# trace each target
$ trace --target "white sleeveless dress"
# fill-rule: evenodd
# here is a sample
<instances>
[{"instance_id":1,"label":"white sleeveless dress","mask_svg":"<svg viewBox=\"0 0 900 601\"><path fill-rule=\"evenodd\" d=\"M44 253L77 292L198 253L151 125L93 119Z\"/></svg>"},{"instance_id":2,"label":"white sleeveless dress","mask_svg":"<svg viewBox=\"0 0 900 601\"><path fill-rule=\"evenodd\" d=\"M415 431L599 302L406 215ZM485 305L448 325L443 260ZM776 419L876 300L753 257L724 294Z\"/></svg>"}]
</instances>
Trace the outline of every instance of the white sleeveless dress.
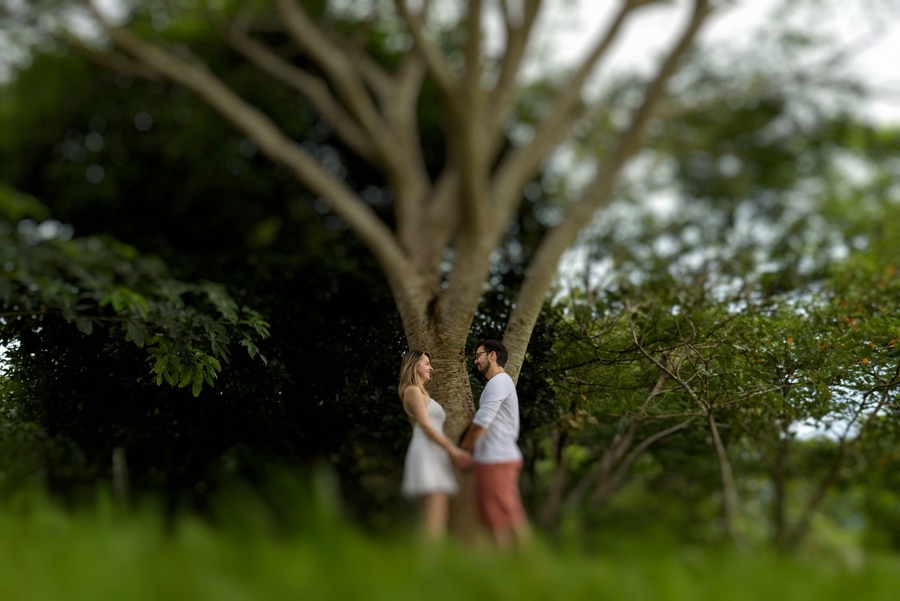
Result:
<instances>
[{"instance_id":1,"label":"white sleeveless dress","mask_svg":"<svg viewBox=\"0 0 900 601\"><path fill-rule=\"evenodd\" d=\"M412 438L406 454L401 492L405 497L415 497L431 493L442 492L453 494L457 493L458 487L448 452L427 436L417 423L413 428ZM442 431L446 415L441 406L434 399L429 399L426 409L431 424L437 431Z\"/></svg>"}]
</instances>

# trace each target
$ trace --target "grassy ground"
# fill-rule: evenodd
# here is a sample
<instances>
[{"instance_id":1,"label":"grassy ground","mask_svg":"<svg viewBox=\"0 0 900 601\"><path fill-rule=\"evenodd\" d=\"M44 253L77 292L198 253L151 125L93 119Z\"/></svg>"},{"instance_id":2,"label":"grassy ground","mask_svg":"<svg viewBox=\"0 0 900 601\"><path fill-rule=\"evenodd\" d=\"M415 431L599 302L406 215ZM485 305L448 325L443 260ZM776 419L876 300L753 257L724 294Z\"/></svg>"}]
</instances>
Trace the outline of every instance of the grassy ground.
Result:
<instances>
[{"instance_id":1,"label":"grassy ground","mask_svg":"<svg viewBox=\"0 0 900 601\"><path fill-rule=\"evenodd\" d=\"M401 534L389 540L365 535L345 525L324 509L294 509L294 518L277 520L252 502L235 501L220 510L215 524L187 515L168 524L154 508L121 511L102 498L90 507L68 512L49 502L30 497L0 506L0 600L150 600L207 599L219 601L279 599L391 599L516 599L589 599L792 600L896 599L900 588L900 556L787 557L761 551L748 554L719 550L688 549L636 544L592 556L539 544L529 553L502 555L450 546L434 550L423 549Z\"/></svg>"}]
</instances>

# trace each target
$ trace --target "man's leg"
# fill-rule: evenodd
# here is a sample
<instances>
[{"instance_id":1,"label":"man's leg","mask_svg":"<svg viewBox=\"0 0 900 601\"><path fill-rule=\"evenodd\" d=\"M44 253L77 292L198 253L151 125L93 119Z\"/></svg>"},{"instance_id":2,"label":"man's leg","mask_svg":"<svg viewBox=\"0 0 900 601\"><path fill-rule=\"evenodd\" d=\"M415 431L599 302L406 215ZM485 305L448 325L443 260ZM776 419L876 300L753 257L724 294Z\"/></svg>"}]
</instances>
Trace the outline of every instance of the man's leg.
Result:
<instances>
[{"instance_id":1,"label":"man's leg","mask_svg":"<svg viewBox=\"0 0 900 601\"><path fill-rule=\"evenodd\" d=\"M518 486L518 476L521 470L521 461L496 464L484 464L476 466L476 474L479 492L479 507L484 523L490 530L498 549L508 549L514 545L525 546L531 541L531 534L521 502Z\"/></svg>"},{"instance_id":2,"label":"man's leg","mask_svg":"<svg viewBox=\"0 0 900 601\"><path fill-rule=\"evenodd\" d=\"M520 548L525 548L530 547L533 539L532 531L529 523L527 519L523 519L517 523L512 524L511 530L515 538L516 546Z\"/></svg>"},{"instance_id":3,"label":"man's leg","mask_svg":"<svg viewBox=\"0 0 900 601\"><path fill-rule=\"evenodd\" d=\"M522 462L516 462L505 465L501 473L502 487L499 492L507 517L506 521L507 527L503 535L505 544L510 547L514 542L517 547L522 548L529 546L532 540L532 534L522 502L518 481L522 466Z\"/></svg>"}]
</instances>

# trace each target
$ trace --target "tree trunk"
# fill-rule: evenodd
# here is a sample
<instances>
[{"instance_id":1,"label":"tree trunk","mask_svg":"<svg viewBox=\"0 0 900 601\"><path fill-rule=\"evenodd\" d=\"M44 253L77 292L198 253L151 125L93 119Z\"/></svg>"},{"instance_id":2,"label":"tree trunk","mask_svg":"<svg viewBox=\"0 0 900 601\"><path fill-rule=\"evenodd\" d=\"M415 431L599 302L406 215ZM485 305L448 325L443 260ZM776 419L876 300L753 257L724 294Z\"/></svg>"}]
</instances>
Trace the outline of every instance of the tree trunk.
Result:
<instances>
[{"instance_id":1,"label":"tree trunk","mask_svg":"<svg viewBox=\"0 0 900 601\"><path fill-rule=\"evenodd\" d=\"M786 522L786 512L785 467L786 444L780 441L776 445L775 455L771 470L774 493L773 508L773 518L775 530L773 536L773 540L775 544L781 546L785 544L787 539Z\"/></svg>"},{"instance_id":2,"label":"tree trunk","mask_svg":"<svg viewBox=\"0 0 900 601\"><path fill-rule=\"evenodd\" d=\"M720 436L713 412L709 410L708 417L708 422L715 448L720 469L723 497L723 517L726 531L731 539L736 543L740 543L735 528L735 521L737 517L739 505L737 491L732 468L728 459L726 450Z\"/></svg>"},{"instance_id":3,"label":"tree trunk","mask_svg":"<svg viewBox=\"0 0 900 601\"><path fill-rule=\"evenodd\" d=\"M554 457L556 464L546 497L538 516L538 522L545 531L551 531L558 521L562 505L569 473L569 463L568 456L564 453L567 436L559 427L553 429L552 437Z\"/></svg>"}]
</instances>

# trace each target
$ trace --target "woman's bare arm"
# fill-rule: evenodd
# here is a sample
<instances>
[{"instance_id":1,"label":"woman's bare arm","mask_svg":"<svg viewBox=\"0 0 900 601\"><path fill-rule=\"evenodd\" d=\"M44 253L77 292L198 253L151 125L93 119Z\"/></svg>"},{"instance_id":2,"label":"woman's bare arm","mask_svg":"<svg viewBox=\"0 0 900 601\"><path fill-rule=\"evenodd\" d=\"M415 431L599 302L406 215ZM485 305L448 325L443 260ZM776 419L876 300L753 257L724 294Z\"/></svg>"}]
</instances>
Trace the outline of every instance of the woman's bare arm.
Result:
<instances>
[{"instance_id":1,"label":"woman's bare arm","mask_svg":"<svg viewBox=\"0 0 900 601\"><path fill-rule=\"evenodd\" d=\"M415 421L427 436L433 440L443 448L450 454L451 458L458 459L460 453L465 452L456 445L440 431L434 427L429 418L426 408L429 400L425 394L417 387L413 386L409 386L404 392L403 397L403 402L407 409L407 412L411 414Z\"/></svg>"}]
</instances>

